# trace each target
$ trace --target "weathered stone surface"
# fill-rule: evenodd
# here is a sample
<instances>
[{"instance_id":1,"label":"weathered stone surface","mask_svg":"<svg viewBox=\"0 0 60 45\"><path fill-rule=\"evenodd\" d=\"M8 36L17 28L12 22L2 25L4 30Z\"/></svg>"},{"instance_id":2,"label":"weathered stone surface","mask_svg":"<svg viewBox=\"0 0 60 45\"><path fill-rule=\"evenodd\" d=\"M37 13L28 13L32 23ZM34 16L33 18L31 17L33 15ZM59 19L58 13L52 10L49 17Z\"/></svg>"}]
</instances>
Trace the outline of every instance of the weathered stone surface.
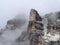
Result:
<instances>
[{"instance_id":1,"label":"weathered stone surface","mask_svg":"<svg viewBox=\"0 0 60 45\"><path fill-rule=\"evenodd\" d=\"M30 19L32 19L33 21L33 19L38 21L42 21L42 18L41 17L35 9L31 9L30 14Z\"/></svg>"},{"instance_id":2,"label":"weathered stone surface","mask_svg":"<svg viewBox=\"0 0 60 45\"><path fill-rule=\"evenodd\" d=\"M31 9L30 13L30 17L28 29L30 36L30 45L40 45L38 44L42 45L42 43L40 43L41 41L39 38L43 39L41 38L43 35L43 27L42 18L35 9Z\"/></svg>"}]
</instances>

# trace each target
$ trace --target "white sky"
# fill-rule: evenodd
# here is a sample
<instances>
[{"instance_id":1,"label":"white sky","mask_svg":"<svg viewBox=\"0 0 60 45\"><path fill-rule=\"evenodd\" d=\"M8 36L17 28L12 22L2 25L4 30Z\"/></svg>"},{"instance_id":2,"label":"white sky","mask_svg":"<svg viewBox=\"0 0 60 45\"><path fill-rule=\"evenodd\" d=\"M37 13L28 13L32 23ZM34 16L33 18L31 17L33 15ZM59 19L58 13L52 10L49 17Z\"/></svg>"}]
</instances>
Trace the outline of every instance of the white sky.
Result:
<instances>
[{"instance_id":1,"label":"white sky","mask_svg":"<svg viewBox=\"0 0 60 45\"><path fill-rule=\"evenodd\" d=\"M28 18L28 16L29 12L31 8L32 8L36 9L39 13L39 14L43 15L47 13L52 12L60 11L60 0L0 0L0 28L4 26L6 23L6 21L12 18L18 14L23 13L25 13ZM25 15L24 14L24 16L25 16Z\"/></svg>"}]
</instances>

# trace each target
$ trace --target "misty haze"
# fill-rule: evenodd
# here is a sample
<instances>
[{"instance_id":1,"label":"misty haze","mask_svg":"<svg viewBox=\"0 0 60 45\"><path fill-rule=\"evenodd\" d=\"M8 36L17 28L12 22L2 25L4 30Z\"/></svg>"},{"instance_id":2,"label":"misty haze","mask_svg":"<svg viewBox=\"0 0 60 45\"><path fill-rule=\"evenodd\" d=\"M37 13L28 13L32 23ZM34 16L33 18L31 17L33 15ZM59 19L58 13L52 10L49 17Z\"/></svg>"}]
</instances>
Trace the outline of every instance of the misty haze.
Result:
<instances>
[{"instance_id":1,"label":"misty haze","mask_svg":"<svg viewBox=\"0 0 60 45\"><path fill-rule=\"evenodd\" d=\"M34 27L33 22L35 23L36 23L36 27L33 29L38 28L37 30L39 31L34 32L36 31L34 29L32 33L34 34L34 37L36 32L39 33L39 37L40 35L41 34L44 41L44 44L36 43L36 44L37 45L41 44L39 45L60 45L60 41L59 43L60 39L60 26L59 28L60 24L60 21L59 23L60 19L60 15L59 17L60 13L60 0L0 0L0 45L36 45L34 44L33 43L33 39L30 38L32 34L30 35L31 32L28 31L32 30L33 26L32 28L33 25ZM58 28L56 32L55 28L53 27L54 29L54 31L52 28L52 26L55 26ZM36 17L36 21L34 22L34 15L38 15ZM42 23L41 25L37 23L40 21L42 21L39 23L43 22ZM38 32L40 31L38 30L42 30L42 32ZM53 31L51 32L52 29ZM30 17L31 16L33 17ZM38 39L38 36L37 37ZM32 41L32 42L31 41L32 40Z\"/></svg>"}]
</instances>

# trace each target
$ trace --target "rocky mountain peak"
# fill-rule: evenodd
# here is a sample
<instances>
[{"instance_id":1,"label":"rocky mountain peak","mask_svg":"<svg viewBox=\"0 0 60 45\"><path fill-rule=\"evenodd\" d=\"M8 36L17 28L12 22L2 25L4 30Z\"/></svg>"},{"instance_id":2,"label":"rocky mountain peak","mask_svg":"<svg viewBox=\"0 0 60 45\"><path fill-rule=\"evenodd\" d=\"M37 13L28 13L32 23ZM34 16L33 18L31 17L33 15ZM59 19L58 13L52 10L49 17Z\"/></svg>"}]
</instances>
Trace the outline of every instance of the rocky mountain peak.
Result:
<instances>
[{"instance_id":1,"label":"rocky mountain peak","mask_svg":"<svg viewBox=\"0 0 60 45\"><path fill-rule=\"evenodd\" d=\"M33 9L31 9L30 14L30 15L32 18L31 19L34 17L38 22L38 20L42 21L42 18L39 14L37 10Z\"/></svg>"}]
</instances>

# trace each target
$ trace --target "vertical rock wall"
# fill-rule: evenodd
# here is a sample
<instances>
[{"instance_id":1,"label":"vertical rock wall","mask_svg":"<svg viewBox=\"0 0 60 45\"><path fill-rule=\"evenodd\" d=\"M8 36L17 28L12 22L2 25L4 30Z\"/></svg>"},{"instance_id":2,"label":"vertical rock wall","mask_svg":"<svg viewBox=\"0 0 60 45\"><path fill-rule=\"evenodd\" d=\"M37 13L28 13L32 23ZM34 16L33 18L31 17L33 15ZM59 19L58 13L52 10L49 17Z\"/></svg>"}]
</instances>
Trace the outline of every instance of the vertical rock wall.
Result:
<instances>
[{"instance_id":1,"label":"vertical rock wall","mask_svg":"<svg viewBox=\"0 0 60 45\"><path fill-rule=\"evenodd\" d=\"M42 18L41 17L35 9L31 9L30 14L29 26L28 30L30 37L30 45L42 45L42 37L44 34L43 33L43 29Z\"/></svg>"}]
</instances>

